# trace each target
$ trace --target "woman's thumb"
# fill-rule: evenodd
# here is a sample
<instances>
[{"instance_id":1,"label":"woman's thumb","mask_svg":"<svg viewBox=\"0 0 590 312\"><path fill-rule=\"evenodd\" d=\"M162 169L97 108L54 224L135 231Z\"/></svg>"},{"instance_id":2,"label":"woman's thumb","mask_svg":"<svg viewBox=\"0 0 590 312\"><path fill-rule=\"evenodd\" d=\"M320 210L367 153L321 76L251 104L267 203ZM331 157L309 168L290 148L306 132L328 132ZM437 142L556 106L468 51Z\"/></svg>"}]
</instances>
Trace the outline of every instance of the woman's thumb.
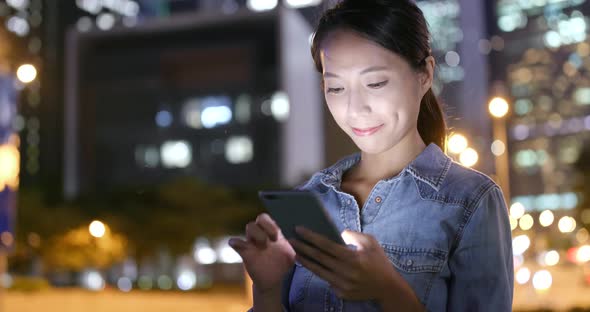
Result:
<instances>
[{"instance_id":1,"label":"woman's thumb","mask_svg":"<svg viewBox=\"0 0 590 312\"><path fill-rule=\"evenodd\" d=\"M242 253L246 248L248 243L243 240L238 238L232 238L228 241L228 245L233 249L243 258Z\"/></svg>"}]
</instances>

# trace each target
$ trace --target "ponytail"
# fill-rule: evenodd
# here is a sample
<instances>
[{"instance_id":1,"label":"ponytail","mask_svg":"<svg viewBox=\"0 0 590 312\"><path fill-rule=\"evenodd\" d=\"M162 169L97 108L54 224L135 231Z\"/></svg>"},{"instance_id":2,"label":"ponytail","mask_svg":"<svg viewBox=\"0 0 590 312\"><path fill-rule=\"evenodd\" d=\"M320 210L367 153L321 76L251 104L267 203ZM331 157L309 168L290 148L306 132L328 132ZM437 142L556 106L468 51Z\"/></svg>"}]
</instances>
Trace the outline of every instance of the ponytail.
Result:
<instances>
[{"instance_id":1,"label":"ponytail","mask_svg":"<svg viewBox=\"0 0 590 312\"><path fill-rule=\"evenodd\" d=\"M441 105L431 88L429 89L422 99L420 104L420 108L417 127L420 135L425 144L435 143L437 145L446 153L446 135L447 130L443 110Z\"/></svg>"}]
</instances>

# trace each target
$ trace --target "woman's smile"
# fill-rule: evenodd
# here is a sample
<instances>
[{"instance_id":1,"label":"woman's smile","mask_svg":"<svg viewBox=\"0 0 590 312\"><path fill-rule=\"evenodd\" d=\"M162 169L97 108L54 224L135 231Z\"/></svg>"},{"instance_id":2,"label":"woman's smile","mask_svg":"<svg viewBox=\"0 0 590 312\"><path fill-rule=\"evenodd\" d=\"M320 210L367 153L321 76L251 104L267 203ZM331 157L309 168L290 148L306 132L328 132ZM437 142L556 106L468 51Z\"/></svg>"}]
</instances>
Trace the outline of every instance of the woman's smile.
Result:
<instances>
[{"instance_id":1,"label":"woman's smile","mask_svg":"<svg viewBox=\"0 0 590 312\"><path fill-rule=\"evenodd\" d=\"M375 133L381 129L384 125L385 124L381 124L381 125L375 127L365 128L352 128L353 132L358 136L369 136Z\"/></svg>"}]
</instances>

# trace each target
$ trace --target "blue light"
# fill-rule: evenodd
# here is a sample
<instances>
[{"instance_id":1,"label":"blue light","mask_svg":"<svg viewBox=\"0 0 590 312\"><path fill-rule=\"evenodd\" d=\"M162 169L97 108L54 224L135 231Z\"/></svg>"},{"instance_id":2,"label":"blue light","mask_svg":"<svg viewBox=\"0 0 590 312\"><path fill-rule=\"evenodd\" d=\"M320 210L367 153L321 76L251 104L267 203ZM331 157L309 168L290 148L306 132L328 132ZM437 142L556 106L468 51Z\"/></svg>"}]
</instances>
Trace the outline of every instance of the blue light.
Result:
<instances>
[{"instance_id":1,"label":"blue light","mask_svg":"<svg viewBox=\"0 0 590 312\"><path fill-rule=\"evenodd\" d=\"M233 116L231 108L231 99L226 96L211 96L203 99L201 103L203 109L201 115L201 124L206 128L211 128L229 123L232 119Z\"/></svg>"},{"instance_id":2,"label":"blue light","mask_svg":"<svg viewBox=\"0 0 590 312\"><path fill-rule=\"evenodd\" d=\"M163 128L168 127L172 124L173 118L171 113L165 110L164 110L157 112L155 120L158 126Z\"/></svg>"}]
</instances>

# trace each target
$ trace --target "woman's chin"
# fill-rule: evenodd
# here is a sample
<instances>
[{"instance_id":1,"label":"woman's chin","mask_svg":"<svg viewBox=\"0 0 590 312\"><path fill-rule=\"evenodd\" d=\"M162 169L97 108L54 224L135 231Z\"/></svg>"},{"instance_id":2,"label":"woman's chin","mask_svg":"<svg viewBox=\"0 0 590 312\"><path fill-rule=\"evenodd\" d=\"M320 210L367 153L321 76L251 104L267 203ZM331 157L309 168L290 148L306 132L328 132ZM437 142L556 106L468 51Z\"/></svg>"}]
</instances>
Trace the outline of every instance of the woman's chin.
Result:
<instances>
[{"instance_id":1,"label":"woman's chin","mask_svg":"<svg viewBox=\"0 0 590 312\"><path fill-rule=\"evenodd\" d=\"M355 145L364 153L369 154L378 154L383 152L388 149L382 144L377 143L379 142L362 142L354 141Z\"/></svg>"}]
</instances>

